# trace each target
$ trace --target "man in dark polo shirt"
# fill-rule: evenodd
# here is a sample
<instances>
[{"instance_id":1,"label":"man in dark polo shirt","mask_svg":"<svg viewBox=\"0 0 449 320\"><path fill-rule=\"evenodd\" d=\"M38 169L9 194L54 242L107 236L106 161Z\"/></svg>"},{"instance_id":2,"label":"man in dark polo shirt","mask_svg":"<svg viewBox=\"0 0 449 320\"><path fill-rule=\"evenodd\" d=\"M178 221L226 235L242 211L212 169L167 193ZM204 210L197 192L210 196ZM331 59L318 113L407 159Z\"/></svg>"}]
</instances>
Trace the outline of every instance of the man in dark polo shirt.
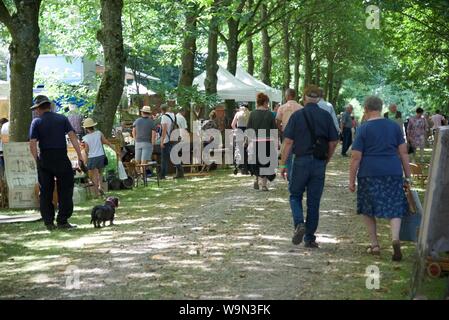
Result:
<instances>
[{"instance_id":1,"label":"man in dark polo shirt","mask_svg":"<svg viewBox=\"0 0 449 320\"><path fill-rule=\"evenodd\" d=\"M316 86L312 85L307 87L304 92L304 96L305 108L296 112L292 115L284 132L285 144L280 165L282 174L284 178L287 174L287 168L285 164L291 150L293 150L294 158L289 182L290 202L294 223L295 232L292 240L293 244L298 245L302 242L304 237L305 246L309 248L318 248L316 241L315 233L318 227L320 202L324 187L326 166L334 154L338 141L338 133L331 116L328 112L320 108L317 103L320 101L320 89ZM328 144L327 160L320 160L313 155L314 151L312 135L306 121L305 114L307 116L310 126L315 132L315 136L325 140ZM304 192L307 192L307 219L304 224L304 218L302 201Z\"/></svg>"},{"instance_id":2,"label":"man in dark polo shirt","mask_svg":"<svg viewBox=\"0 0 449 320\"><path fill-rule=\"evenodd\" d=\"M54 230L56 227L54 223L55 215L55 209L53 203L53 194L56 180L58 199L58 206L57 227L61 229L71 229L75 227L68 222L73 212L73 201L74 175L71 163L67 154L67 148L66 135L67 133L77 153L80 167L83 166L79 144L74 130L66 117L57 113L51 112L51 101L45 96L36 96L35 103L30 109L36 111L39 117L32 121L30 129L30 146L31 152L37 164L40 190L40 211L45 224L48 230Z\"/></svg>"}]
</instances>

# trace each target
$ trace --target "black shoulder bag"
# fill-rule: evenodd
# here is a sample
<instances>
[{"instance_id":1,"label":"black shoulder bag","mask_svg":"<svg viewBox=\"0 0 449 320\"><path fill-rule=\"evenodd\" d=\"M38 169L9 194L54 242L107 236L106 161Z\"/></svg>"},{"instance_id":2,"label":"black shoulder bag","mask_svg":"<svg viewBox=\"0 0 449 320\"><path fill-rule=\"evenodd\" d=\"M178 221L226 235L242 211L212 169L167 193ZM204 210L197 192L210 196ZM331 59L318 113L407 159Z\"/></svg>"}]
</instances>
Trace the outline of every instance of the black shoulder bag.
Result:
<instances>
[{"instance_id":1,"label":"black shoulder bag","mask_svg":"<svg viewBox=\"0 0 449 320\"><path fill-rule=\"evenodd\" d=\"M312 145L313 149L313 155L316 159L321 160L328 160L329 152L329 142L326 138L320 137L316 137L315 131L313 126L311 126L307 113L307 112L304 108L304 115L306 122L306 124L311 134Z\"/></svg>"}]
</instances>

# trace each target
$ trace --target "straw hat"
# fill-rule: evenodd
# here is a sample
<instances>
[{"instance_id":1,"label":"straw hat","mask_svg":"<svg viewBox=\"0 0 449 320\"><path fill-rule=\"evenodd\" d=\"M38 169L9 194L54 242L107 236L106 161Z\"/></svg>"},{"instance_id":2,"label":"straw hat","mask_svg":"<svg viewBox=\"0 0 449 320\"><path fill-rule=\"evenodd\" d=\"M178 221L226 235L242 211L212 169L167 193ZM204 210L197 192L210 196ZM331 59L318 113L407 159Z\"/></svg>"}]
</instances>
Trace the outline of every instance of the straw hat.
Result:
<instances>
[{"instance_id":1,"label":"straw hat","mask_svg":"<svg viewBox=\"0 0 449 320\"><path fill-rule=\"evenodd\" d=\"M97 124L93 119L89 118L88 118L83 121L83 127L86 128L91 128L96 126Z\"/></svg>"},{"instance_id":2,"label":"straw hat","mask_svg":"<svg viewBox=\"0 0 449 320\"><path fill-rule=\"evenodd\" d=\"M143 106L143 108L139 111L146 113L152 113L151 107L149 106Z\"/></svg>"}]
</instances>

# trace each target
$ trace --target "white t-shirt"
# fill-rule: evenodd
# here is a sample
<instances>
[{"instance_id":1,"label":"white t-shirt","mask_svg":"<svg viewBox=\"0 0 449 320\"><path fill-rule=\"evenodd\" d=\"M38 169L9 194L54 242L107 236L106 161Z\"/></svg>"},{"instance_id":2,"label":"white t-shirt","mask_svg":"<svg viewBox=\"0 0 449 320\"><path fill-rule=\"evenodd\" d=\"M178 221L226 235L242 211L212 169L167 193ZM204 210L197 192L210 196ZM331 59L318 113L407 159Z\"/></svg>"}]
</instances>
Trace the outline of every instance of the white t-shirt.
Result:
<instances>
[{"instance_id":1,"label":"white t-shirt","mask_svg":"<svg viewBox=\"0 0 449 320\"><path fill-rule=\"evenodd\" d=\"M176 121L179 128L180 129L187 129L187 122L185 118L181 113L177 113L176 116Z\"/></svg>"},{"instance_id":2,"label":"white t-shirt","mask_svg":"<svg viewBox=\"0 0 449 320\"><path fill-rule=\"evenodd\" d=\"M102 156L104 155L104 151L102 141L102 133L99 131L95 131L92 133L88 134L83 137L83 141L88 145L89 150L88 154L88 158L92 158Z\"/></svg>"},{"instance_id":3,"label":"white t-shirt","mask_svg":"<svg viewBox=\"0 0 449 320\"><path fill-rule=\"evenodd\" d=\"M438 114L431 116L431 119L434 124L433 129L437 129L441 127L442 126L442 122L444 119L442 115Z\"/></svg>"},{"instance_id":4,"label":"white t-shirt","mask_svg":"<svg viewBox=\"0 0 449 320\"><path fill-rule=\"evenodd\" d=\"M6 122L1 128L1 134L0 147L0 151L3 151L3 143L4 141L8 141L9 131L9 126L10 122Z\"/></svg>"},{"instance_id":5,"label":"white t-shirt","mask_svg":"<svg viewBox=\"0 0 449 320\"><path fill-rule=\"evenodd\" d=\"M173 121L175 121L175 116L173 113L169 112L166 113L161 116L161 126L167 125L167 133L165 137L165 139L163 143L165 144L170 142L170 135L172 131L173 125ZM168 117L169 115L170 117L170 118Z\"/></svg>"}]
</instances>

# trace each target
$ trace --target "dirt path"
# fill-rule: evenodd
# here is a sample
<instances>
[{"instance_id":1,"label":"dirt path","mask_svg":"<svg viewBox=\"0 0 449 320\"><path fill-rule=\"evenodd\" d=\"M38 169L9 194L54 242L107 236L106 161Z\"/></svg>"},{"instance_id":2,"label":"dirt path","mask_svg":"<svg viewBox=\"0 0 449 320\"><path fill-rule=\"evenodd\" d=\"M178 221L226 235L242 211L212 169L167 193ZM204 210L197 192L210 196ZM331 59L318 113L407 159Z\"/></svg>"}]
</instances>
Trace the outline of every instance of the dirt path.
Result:
<instances>
[{"instance_id":1,"label":"dirt path","mask_svg":"<svg viewBox=\"0 0 449 320\"><path fill-rule=\"evenodd\" d=\"M292 220L288 202L287 184L277 179L268 193L252 190L253 178L234 176L228 172L221 172L209 177L193 179L179 183L169 180L160 188L139 189L119 194L123 205L118 210L117 226L95 231L88 223L91 202L77 209L73 221L80 224L80 229L69 233L57 232L50 234L38 223L0 226L0 298L63 299L77 298L89 299L320 299L407 298L408 277L411 270L413 247L405 248L408 256L403 263L394 265L390 261L388 226L383 225L380 231L386 250L378 261L362 253L366 244L366 234L359 218L355 214L355 197L347 192L347 159L336 156L328 171L317 241L321 243L321 249L314 251L291 245ZM372 291L365 288L365 267L376 264L381 269L381 289ZM80 282L79 290L66 287L68 270L78 270Z\"/></svg>"}]
</instances>

